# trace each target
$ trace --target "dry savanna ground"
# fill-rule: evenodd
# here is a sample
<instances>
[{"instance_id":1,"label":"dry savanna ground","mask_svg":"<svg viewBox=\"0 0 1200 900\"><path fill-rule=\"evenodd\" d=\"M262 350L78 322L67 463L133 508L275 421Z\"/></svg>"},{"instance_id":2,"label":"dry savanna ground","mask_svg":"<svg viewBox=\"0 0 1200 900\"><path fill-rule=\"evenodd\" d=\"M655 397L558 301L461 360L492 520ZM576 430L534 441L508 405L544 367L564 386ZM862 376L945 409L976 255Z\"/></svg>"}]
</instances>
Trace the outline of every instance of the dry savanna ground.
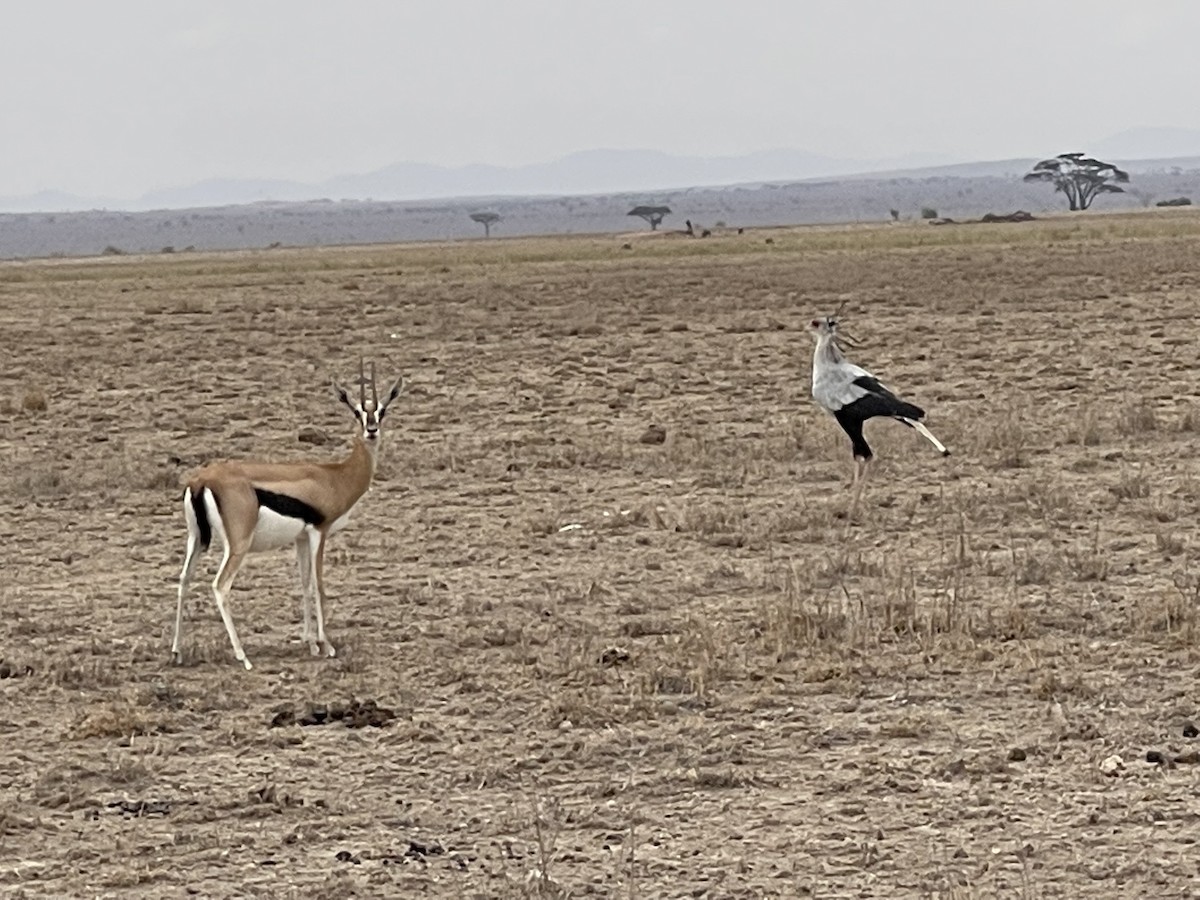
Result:
<instances>
[{"instance_id":1,"label":"dry savanna ground","mask_svg":"<svg viewBox=\"0 0 1200 900\"><path fill-rule=\"evenodd\" d=\"M708 239L595 237L18 263L0 265L0 324L5 362L0 390L0 634L0 889L5 896L802 897L1185 897L1200 874L1200 741L1195 736L1200 570L1196 564L1200 217L1183 212L1062 218L1019 225L778 229ZM410 382L391 415L377 482L328 555L329 628L339 656L314 660L300 643L294 563L284 551L252 558L237 582L233 607L254 671L237 666L206 586L217 557L210 553L187 606L184 665L170 666L168 650L183 543L179 479L208 458L344 453L353 425L328 388L328 376L354 377L360 353ZM848 441L809 397L810 318L842 305L863 346L855 358L930 411L929 424L955 452L942 460L913 433L887 421L867 426L878 457L860 516L847 519ZM303 427L329 435L324 445L299 442ZM665 442L642 442L650 425L665 428Z\"/></svg>"}]
</instances>

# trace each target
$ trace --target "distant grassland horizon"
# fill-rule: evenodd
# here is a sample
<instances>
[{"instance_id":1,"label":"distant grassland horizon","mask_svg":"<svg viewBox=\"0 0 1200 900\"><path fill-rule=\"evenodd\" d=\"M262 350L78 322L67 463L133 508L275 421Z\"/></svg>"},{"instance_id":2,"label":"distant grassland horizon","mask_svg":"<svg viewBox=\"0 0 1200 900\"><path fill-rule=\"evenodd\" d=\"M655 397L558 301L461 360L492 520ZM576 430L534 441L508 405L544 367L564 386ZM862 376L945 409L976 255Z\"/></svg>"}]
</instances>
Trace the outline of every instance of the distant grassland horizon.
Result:
<instances>
[{"instance_id":1,"label":"distant grassland horizon","mask_svg":"<svg viewBox=\"0 0 1200 900\"><path fill-rule=\"evenodd\" d=\"M484 228L469 217L485 209L502 217L490 228L492 238L635 232L646 226L627 212L640 204L667 205L672 211L661 228L680 231L688 219L700 230L885 222L896 212L902 222L919 220L924 209L958 220L1025 210L1039 216L1065 213L1065 201L1047 185L1022 183L1019 173L1008 176L949 176L827 179L746 186L706 187L596 195L535 197L507 196L414 201L317 201L132 212L109 210L75 212L0 214L0 258L45 258L127 253L148 253L390 243L401 241L483 240ZM1187 197L1200 202L1200 169L1135 174L1125 193L1099 197L1094 212L1130 211L1153 206L1158 201Z\"/></svg>"}]
</instances>

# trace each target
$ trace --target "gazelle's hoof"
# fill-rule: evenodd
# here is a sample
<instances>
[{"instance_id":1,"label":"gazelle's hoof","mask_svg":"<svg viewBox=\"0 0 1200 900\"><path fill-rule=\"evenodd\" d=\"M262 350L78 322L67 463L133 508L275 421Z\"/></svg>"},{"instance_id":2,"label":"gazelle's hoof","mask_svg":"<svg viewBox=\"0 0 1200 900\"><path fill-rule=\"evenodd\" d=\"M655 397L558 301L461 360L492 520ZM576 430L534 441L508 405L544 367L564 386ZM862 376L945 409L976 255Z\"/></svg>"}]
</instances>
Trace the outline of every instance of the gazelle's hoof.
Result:
<instances>
[{"instance_id":1,"label":"gazelle's hoof","mask_svg":"<svg viewBox=\"0 0 1200 900\"><path fill-rule=\"evenodd\" d=\"M333 645L327 642L326 641L325 648L325 655L330 658L336 657L336 651Z\"/></svg>"},{"instance_id":2,"label":"gazelle's hoof","mask_svg":"<svg viewBox=\"0 0 1200 900\"><path fill-rule=\"evenodd\" d=\"M253 668L251 662L247 658L243 658L242 662L244 666L247 671L251 670Z\"/></svg>"},{"instance_id":3,"label":"gazelle's hoof","mask_svg":"<svg viewBox=\"0 0 1200 900\"><path fill-rule=\"evenodd\" d=\"M309 641L309 647L311 656L318 657L322 655L322 651L320 647L317 642L313 641Z\"/></svg>"},{"instance_id":4,"label":"gazelle's hoof","mask_svg":"<svg viewBox=\"0 0 1200 900\"><path fill-rule=\"evenodd\" d=\"M171 663L174 665L183 665L183 656L181 651L177 650L173 650L171 654Z\"/></svg>"}]
</instances>

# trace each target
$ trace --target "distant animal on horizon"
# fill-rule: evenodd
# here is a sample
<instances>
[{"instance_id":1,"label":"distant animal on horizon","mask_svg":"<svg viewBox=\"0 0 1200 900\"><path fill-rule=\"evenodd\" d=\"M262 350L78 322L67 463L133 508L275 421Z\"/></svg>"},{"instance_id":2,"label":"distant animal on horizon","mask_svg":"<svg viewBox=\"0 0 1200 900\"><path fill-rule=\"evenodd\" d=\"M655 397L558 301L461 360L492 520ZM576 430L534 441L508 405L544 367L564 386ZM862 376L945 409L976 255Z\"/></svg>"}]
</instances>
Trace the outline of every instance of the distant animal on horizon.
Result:
<instances>
[{"instance_id":1,"label":"distant animal on horizon","mask_svg":"<svg viewBox=\"0 0 1200 900\"><path fill-rule=\"evenodd\" d=\"M839 322L836 315L811 320L810 327L816 342L814 351L812 377L812 395L819 404L833 415L851 440L855 466L852 487L854 492L850 513L856 511L866 478L867 468L874 455L863 434L864 422L873 417L890 417L915 430L932 443L941 455L949 456L950 452L928 429L920 420L926 416L925 410L910 402L900 399L868 371L850 362L839 345Z\"/></svg>"},{"instance_id":2,"label":"distant animal on horizon","mask_svg":"<svg viewBox=\"0 0 1200 900\"><path fill-rule=\"evenodd\" d=\"M382 440L381 423L390 405L402 391L403 379L397 377L380 402L376 388L374 364L370 376L371 399L366 398L366 379L360 359L359 398L355 403L344 387L333 381L336 396L351 410L361 431L356 434L350 454L337 462L218 462L203 467L188 481L182 499L188 535L185 559L180 577L172 654L173 662L182 663L181 637L184 601L198 556L209 547L214 533L224 545L224 557L213 583L213 594L236 657L248 671L252 668L237 634L229 608L231 584L249 554L295 545L302 595L302 640L309 644L312 655L335 656L335 649L325 634L323 608L326 597L323 575L324 556L329 537L345 526L350 514L371 485ZM315 635L310 626L310 606L315 615Z\"/></svg>"}]
</instances>

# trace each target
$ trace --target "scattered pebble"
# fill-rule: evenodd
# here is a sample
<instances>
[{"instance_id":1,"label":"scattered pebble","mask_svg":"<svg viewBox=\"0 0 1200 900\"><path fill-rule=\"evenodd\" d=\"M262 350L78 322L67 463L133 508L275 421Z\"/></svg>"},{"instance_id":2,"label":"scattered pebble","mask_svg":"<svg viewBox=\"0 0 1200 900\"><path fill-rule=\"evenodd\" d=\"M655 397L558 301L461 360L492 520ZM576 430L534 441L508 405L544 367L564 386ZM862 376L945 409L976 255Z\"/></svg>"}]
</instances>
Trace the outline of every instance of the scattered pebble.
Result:
<instances>
[{"instance_id":1,"label":"scattered pebble","mask_svg":"<svg viewBox=\"0 0 1200 900\"><path fill-rule=\"evenodd\" d=\"M640 443L647 444L661 444L665 442L667 434L665 427L656 424L652 424L643 432L639 439Z\"/></svg>"},{"instance_id":2,"label":"scattered pebble","mask_svg":"<svg viewBox=\"0 0 1200 900\"><path fill-rule=\"evenodd\" d=\"M613 646L605 649L599 657L599 661L602 666L611 667L630 660L630 655L628 651L623 648Z\"/></svg>"},{"instance_id":3,"label":"scattered pebble","mask_svg":"<svg viewBox=\"0 0 1200 900\"><path fill-rule=\"evenodd\" d=\"M1195 738L1200 735L1200 731L1194 723L1189 721L1184 724L1182 731L1183 738Z\"/></svg>"},{"instance_id":4,"label":"scattered pebble","mask_svg":"<svg viewBox=\"0 0 1200 900\"><path fill-rule=\"evenodd\" d=\"M1105 775L1112 776L1118 775L1124 767L1124 762L1120 755L1114 754L1104 759L1099 765L1100 772Z\"/></svg>"},{"instance_id":5,"label":"scattered pebble","mask_svg":"<svg viewBox=\"0 0 1200 900\"><path fill-rule=\"evenodd\" d=\"M0 661L0 679L4 679L24 677L33 674L33 667L26 665L20 665L4 661Z\"/></svg>"},{"instance_id":6,"label":"scattered pebble","mask_svg":"<svg viewBox=\"0 0 1200 900\"><path fill-rule=\"evenodd\" d=\"M328 434L322 430L313 426L305 426L298 431L297 440L302 443L306 443L314 445L324 445L329 443L330 439Z\"/></svg>"}]
</instances>

